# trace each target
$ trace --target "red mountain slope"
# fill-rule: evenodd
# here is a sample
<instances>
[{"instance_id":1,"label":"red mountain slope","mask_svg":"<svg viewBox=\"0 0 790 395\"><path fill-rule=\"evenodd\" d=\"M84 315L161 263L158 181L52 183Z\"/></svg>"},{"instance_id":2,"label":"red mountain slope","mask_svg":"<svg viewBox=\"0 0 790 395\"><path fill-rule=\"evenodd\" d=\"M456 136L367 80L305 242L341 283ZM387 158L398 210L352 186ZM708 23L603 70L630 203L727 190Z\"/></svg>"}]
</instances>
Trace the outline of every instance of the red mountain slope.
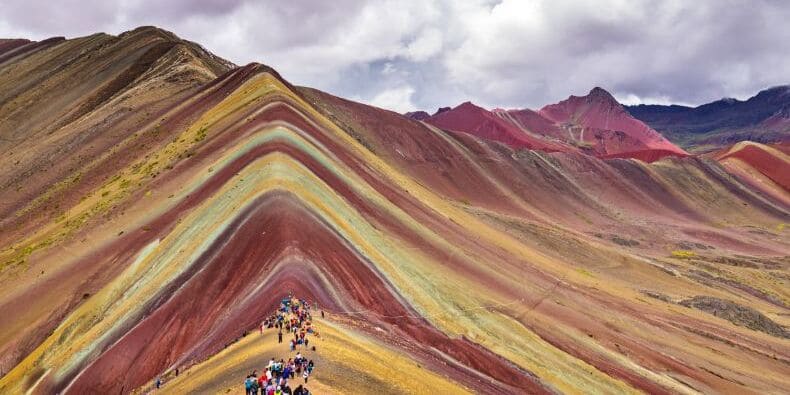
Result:
<instances>
[{"instance_id":1,"label":"red mountain slope","mask_svg":"<svg viewBox=\"0 0 790 395\"><path fill-rule=\"evenodd\" d=\"M553 121L530 109L519 109L517 110L494 110L495 114L510 121L520 127L533 133L563 140L569 140L570 135Z\"/></svg>"},{"instance_id":2,"label":"red mountain slope","mask_svg":"<svg viewBox=\"0 0 790 395\"><path fill-rule=\"evenodd\" d=\"M515 148L524 148L540 150L551 152L568 152L573 151L572 147L560 141L553 141L542 136L528 133L510 120L495 113L475 105L470 102L466 102L450 110L438 113L425 120L428 123L443 129L465 132L487 139L502 142Z\"/></svg>"},{"instance_id":3,"label":"red mountain slope","mask_svg":"<svg viewBox=\"0 0 790 395\"><path fill-rule=\"evenodd\" d=\"M529 109L508 110L496 109L489 111L469 102L464 103L452 109L438 112L427 118L417 118L442 129L465 132L486 139L499 141L516 148L526 148L554 152L574 152L579 151L603 158L632 158L652 162L667 156L687 156L686 152L667 140L660 134L632 116L607 92L600 88L595 88L585 97L572 96L563 102L547 106L537 112Z\"/></svg>"},{"instance_id":4,"label":"red mountain slope","mask_svg":"<svg viewBox=\"0 0 790 395\"><path fill-rule=\"evenodd\" d=\"M719 161L726 164L733 159L737 159L739 161L762 174L786 190L790 192L790 172L787 171L789 163L787 154L771 146L752 142L740 142L714 156Z\"/></svg>"},{"instance_id":5,"label":"red mountain slope","mask_svg":"<svg viewBox=\"0 0 790 395\"><path fill-rule=\"evenodd\" d=\"M600 157L634 157L651 161L670 155L686 157L687 153L666 139L659 133L640 121L634 118L607 92L596 86L587 96L572 96L565 100L553 105L549 105L540 110L540 114L573 132L578 140L594 145L595 151Z\"/></svg>"}]
</instances>

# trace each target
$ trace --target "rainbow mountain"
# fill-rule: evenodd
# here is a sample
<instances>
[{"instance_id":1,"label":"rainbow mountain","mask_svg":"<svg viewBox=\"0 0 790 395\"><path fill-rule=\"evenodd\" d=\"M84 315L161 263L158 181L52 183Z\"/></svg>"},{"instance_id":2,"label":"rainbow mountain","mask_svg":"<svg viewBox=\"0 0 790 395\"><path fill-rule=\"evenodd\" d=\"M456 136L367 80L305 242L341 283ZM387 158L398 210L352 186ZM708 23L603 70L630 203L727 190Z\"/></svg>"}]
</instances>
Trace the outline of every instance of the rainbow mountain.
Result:
<instances>
[{"instance_id":1,"label":"rainbow mountain","mask_svg":"<svg viewBox=\"0 0 790 395\"><path fill-rule=\"evenodd\" d=\"M747 142L710 156L667 156L651 163L631 158L602 158L580 152L552 152L513 147L288 83L274 70L259 63L238 67L162 29L143 27L116 36L101 34L72 39L0 41L0 321L0 393L120 393L149 391L156 377L164 378L163 392L239 392L245 375L283 352L269 334L259 335L255 330L288 291L317 303L326 315L315 320L322 334L313 357L319 366L309 386L316 393L476 393L778 393L790 388L790 267L788 149Z\"/></svg>"}]
</instances>

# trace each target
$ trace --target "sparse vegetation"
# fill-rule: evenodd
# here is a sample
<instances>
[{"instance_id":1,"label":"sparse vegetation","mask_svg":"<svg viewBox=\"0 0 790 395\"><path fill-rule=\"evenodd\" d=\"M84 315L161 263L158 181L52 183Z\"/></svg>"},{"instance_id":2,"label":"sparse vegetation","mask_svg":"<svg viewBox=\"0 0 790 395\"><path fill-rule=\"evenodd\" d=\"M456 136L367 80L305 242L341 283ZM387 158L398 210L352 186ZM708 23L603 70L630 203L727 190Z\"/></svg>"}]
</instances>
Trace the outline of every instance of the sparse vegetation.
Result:
<instances>
[{"instance_id":1,"label":"sparse vegetation","mask_svg":"<svg viewBox=\"0 0 790 395\"><path fill-rule=\"evenodd\" d=\"M664 302L671 303L673 303L672 298L667 295L664 294L659 292L648 290L642 290L641 293L649 297L660 300Z\"/></svg>"},{"instance_id":2,"label":"sparse vegetation","mask_svg":"<svg viewBox=\"0 0 790 395\"><path fill-rule=\"evenodd\" d=\"M623 246L630 247L638 246L640 244L638 241L631 239L624 238L619 236L613 235L610 240L616 244Z\"/></svg>"},{"instance_id":3,"label":"sparse vegetation","mask_svg":"<svg viewBox=\"0 0 790 395\"><path fill-rule=\"evenodd\" d=\"M760 331L779 338L790 338L790 333L781 325L775 322L763 314L759 311L747 306L740 305L731 301L708 296L701 295L681 301L680 304L687 307L695 308L718 317L729 321L736 325L743 326L753 330Z\"/></svg>"},{"instance_id":4,"label":"sparse vegetation","mask_svg":"<svg viewBox=\"0 0 790 395\"><path fill-rule=\"evenodd\" d=\"M691 259L696 257L698 255L694 252L689 250L675 250L671 252L671 256L674 258L681 259Z\"/></svg>"},{"instance_id":5,"label":"sparse vegetation","mask_svg":"<svg viewBox=\"0 0 790 395\"><path fill-rule=\"evenodd\" d=\"M202 126L197 132L195 137L193 141L196 143L201 141L205 139L207 135L207 128L206 126Z\"/></svg>"}]
</instances>

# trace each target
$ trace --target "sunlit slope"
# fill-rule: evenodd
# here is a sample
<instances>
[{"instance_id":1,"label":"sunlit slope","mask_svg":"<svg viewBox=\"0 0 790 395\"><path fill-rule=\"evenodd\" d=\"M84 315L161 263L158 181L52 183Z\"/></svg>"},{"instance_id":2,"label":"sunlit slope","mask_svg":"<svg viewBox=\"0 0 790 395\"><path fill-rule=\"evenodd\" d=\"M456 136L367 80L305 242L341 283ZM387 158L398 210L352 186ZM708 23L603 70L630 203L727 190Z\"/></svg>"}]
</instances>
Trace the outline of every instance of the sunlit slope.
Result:
<instances>
[{"instance_id":1,"label":"sunlit slope","mask_svg":"<svg viewBox=\"0 0 790 395\"><path fill-rule=\"evenodd\" d=\"M441 389L458 386L474 391L601 393L775 392L790 386L788 338L773 325L788 325L788 209L786 201L753 188L715 162L697 158L669 159L650 164L627 160L604 161L583 155L517 151L463 134L445 132L391 113L288 84L268 67L252 64L229 72L191 92L136 134L159 133L163 137L136 150L123 150L129 140L121 139L114 150L71 171L93 176L46 187L41 194L65 205L63 215L52 219L21 214L36 211L36 203L13 202L9 209L13 232L1 239L0 315L16 318L0 322L1 392L70 393L126 391L150 385L152 379L179 366L191 375L169 383L168 390L226 389L226 383L240 384L254 360L250 350L269 350L266 340L250 336L226 348L245 331L255 328L288 289L317 302L327 310L327 345L319 347L318 388L343 392L349 383L330 374L341 364L356 360L355 377L386 389L398 388L401 378L378 365L362 368L365 363L392 357L399 364L420 364L426 382ZM754 323L729 320L678 303L697 296L728 300L769 320Z\"/></svg>"},{"instance_id":2,"label":"sunlit slope","mask_svg":"<svg viewBox=\"0 0 790 395\"><path fill-rule=\"evenodd\" d=\"M720 152L712 154L716 159L724 163L730 169L739 169L745 172L753 173L757 172L786 191L790 190L790 174L787 170L790 165L790 157L786 153L781 151L780 146L773 146L747 141L743 141L736 144Z\"/></svg>"}]
</instances>

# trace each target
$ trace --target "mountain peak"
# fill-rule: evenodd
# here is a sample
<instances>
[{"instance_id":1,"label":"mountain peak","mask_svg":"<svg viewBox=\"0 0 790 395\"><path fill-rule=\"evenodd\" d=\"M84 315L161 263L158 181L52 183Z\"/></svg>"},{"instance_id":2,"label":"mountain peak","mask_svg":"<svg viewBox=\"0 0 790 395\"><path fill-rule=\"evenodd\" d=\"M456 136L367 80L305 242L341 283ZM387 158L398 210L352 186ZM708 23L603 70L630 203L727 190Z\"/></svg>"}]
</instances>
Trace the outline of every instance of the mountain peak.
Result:
<instances>
[{"instance_id":1,"label":"mountain peak","mask_svg":"<svg viewBox=\"0 0 790 395\"><path fill-rule=\"evenodd\" d=\"M429 117L434 118L451 117L460 116L467 116L473 114L488 114L489 111L481 107L476 105L470 101L466 101L454 107L447 107L439 108L437 112Z\"/></svg>"},{"instance_id":2,"label":"mountain peak","mask_svg":"<svg viewBox=\"0 0 790 395\"><path fill-rule=\"evenodd\" d=\"M620 104L609 92L602 88L596 86L588 92L587 98L596 101L603 102Z\"/></svg>"},{"instance_id":3,"label":"mountain peak","mask_svg":"<svg viewBox=\"0 0 790 395\"><path fill-rule=\"evenodd\" d=\"M602 88L596 86L585 96L572 96L556 104L546 105L538 113L558 124L587 130L585 141L591 140L599 156L607 157L622 157L632 155L647 161L652 161L667 155L687 155L684 151L663 138L658 132L631 116L619 102L608 92Z\"/></svg>"},{"instance_id":4,"label":"mountain peak","mask_svg":"<svg viewBox=\"0 0 790 395\"><path fill-rule=\"evenodd\" d=\"M435 116L437 115L451 110L452 108L448 106L449 107L441 107L437 109L437 111L431 116Z\"/></svg>"},{"instance_id":5,"label":"mountain peak","mask_svg":"<svg viewBox=\"0 0 790 395\"><path fill-rule=\"evenodd\" d=\"M425 111L419 110L417 111L408 112L404 113L404 115L409 118L420 121L431 117L429 116L432 116Z\"/></svg>"},{"instance_id":6,"label":"mountain peak","mask_svg":"<svg viewBox=\"0 0 790 395\"><path fill-rule=\"evenodd\" d=\"M165 39L169 41L181 41L181 38L174 33L164 29L154 26L139 26L139 27L123 32L117 36L121 38L137 35L150 36L157 36Z\"/></svg>"},{"instance_id":7,"label":"mountain peak","mask_svg":"<svg viewBox=\"0 0 790 395\"><path fill-rule=\"evenodd\" d=\"M611 96L609 92L604 89L600 87L596 86L597 87L592 88L588 94L588 95L595 96Z\"/></svg>"},{"instance_id":8,"label":"mountain peak","mask_svg":"<svg viewBox=\"0 0 790 395\"><path fill-rule=\"evenodd\" d=\"M482 108L469 101L465 101L457 106L456 108Z\"/></svg>"},{"instance_id":9,"label":"mountain peak","mask_svg":"<svg viewBox=\"0 0 790 395\"><path fill-rule=\"evenodd\" d=\"M444 113L488 113L488 110L475 104L470 101L466 101L452 108L448 108L447 110L441 109L435 114L432 116L437 116Z\"/></svg>"}]
</instances>

